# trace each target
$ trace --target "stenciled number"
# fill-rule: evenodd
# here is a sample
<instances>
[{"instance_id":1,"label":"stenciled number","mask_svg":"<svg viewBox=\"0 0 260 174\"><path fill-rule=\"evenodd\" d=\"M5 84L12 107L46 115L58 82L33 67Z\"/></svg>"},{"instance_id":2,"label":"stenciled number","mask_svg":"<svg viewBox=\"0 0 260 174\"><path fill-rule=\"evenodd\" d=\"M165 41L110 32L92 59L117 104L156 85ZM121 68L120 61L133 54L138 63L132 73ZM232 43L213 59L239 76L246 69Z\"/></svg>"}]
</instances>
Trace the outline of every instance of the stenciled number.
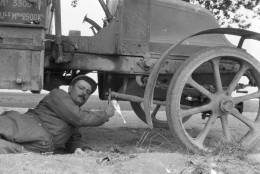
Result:
<instances>
[{"instance_id":1,"label":"stenciled number","mask_svg":"<svg viewBox=\"0 0 260 174\"><path fill-rule=\"evenodd\" d=\"M21 7L28 8L26 7L30 8L32 5L25 0L13 0L13 7Z\"/></svg>"}]
</instances>

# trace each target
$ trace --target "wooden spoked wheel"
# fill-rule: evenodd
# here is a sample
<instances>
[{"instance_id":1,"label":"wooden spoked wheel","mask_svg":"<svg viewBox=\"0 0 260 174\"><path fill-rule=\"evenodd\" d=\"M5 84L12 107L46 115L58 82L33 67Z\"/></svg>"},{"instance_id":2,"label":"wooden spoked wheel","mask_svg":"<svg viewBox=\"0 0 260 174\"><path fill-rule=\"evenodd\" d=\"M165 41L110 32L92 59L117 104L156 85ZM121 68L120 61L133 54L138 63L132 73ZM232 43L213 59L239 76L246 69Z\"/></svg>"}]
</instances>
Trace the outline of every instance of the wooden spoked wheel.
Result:
<instances>
[{"instance_id":1,"label":"wooden spoked wheel","mask_svg":"<svg viewBox=\"0 0 260 174\"><path fill-rule=\"evenodd\" d=\"M166 112L167 118L171 132L189 149L195 152L213 152L217 147L215 142L226 142L241 146L247 149L252 149L257 148L257 144L260 137L260 122L259 103L260 93L259 89L260 85L260 65L258 61L244 51L240 49L228 47L214 47L205 49L187 59L177 71L172 79L167 92L166 105ZM181 106L183 99L196 103L193 107L184 109ZM249 93L236 93L237 88L248 86L254 86L249 88ZM240 113L237 106L242 103L246 106L250 108ZM192 116L185 124L182 119L192 115ZM246 84L240 85L241 81L246 81Z\"/></svg>"},{"instance_id":2,"label":"wooden spoked wheel","mask_svg":"<svg viewBox=\"0 0 260 174\"><path fill-rule=\"evenodd\" d=\"M154 128L160 128L169 129L169 125L168 124L166 115L165 110L165 106L164 106L157 104L153 104L151 108L151 116ZM144 110L143 108L143 104L142 103L130 102L132 108L136 115L145 123L147 123ZM183 119L183 123L184 123L192 116L188 116Z\"/></svg>"}]
</instances>

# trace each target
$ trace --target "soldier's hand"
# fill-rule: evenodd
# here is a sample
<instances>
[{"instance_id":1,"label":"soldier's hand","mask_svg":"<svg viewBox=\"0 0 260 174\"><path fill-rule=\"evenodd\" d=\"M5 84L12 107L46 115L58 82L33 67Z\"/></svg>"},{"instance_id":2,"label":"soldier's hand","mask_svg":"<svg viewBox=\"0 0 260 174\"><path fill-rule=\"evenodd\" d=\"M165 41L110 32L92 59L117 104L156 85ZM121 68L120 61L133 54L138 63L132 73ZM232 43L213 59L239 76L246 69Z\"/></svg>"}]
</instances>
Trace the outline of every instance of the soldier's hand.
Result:
<instances>
[{"instance_id":1,"label":"soldier's hand","mask_svg":"<svg viewBox=\"0 0 260 174\"><path fill-rule=\"evenodd\" d=\"M83 155L88 152L93 150L92 149L92 148L88 146L85 146L81 148L76 148L76 151L75 149L74 154L79 155Z\"/></svg>"},{"instance_id":2,"label":"soldier's hand","mask_svg":"<svg viewBox=\"0 0 260 174\"><path fill-rule=\"evenodd\" d=\"M114 116L114 109L111 105L107 105L109 106L105 109L105 111L108 117L110 117Z\"/></svg>"},{"instance_id":3,"label":"soldier's hand","mask_svg":"<svg viewBox=\"0 0 260 174\"><path fill-rule=\"evenodd\" d=\"M74 154L79 155L84 155L85 153L81 148L77 148L74 153Z\"/></svg>"}]
</instances>

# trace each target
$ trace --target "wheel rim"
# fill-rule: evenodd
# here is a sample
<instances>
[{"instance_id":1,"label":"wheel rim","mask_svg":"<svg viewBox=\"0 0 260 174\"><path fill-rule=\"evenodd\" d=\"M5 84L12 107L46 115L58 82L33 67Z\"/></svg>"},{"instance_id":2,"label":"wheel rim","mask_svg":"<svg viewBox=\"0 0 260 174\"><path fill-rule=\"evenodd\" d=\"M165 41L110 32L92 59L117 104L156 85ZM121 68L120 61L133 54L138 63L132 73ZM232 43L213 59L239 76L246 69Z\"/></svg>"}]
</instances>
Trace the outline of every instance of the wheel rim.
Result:
<instances>
[{"instance_id":1,"label":"wheel rim","mask_svg":"<svg viewBox=\"0 0 260 174\"><path fill-rule=\"evenodd\" d=\"M168 125L166 116L164 110L165 112L165 107L160 105L153 105L152 108L151 116L152 118L153 124L155 128L167 128L168 130ZM130 102L131 106L138 117L145 123L147 123L144 110L143 108L143 104L134 102ZM158 110L160 112L164 112L164 114L158 114Z\"/></svg>"},{"instance_id":2,"label":"wheel rim","mask_svg":"<svg viewBox=\"0 0 260 174\"><path fill-rule=\"evenodd\" d=\"M243 146L248 149L252 149L256 144L260 136L260 130L259 103L260 93L259 89L260 85L259 81L260 77L260 67L259 62L245 52L235 48L219 47L221 48L209 48L189 58L178 70L171 81L167 94L167 100L166 113L170 128L172 130L173 134L177 136L183 144L193 151L211 151L214 146L211 145L213 141L211 137L212 133L214 134L216 124L219 119L223 135L224 141L235 143ZM181 109L181 100L186 93L185 92L187 86L191 88L196 92L201 93L204 98L205 102L190 109ZM241 79L246 73L250 73L255 81L256 85L257 91L249 94L245 94L238 97L234 95L234 91ZM254 114L253 118L249 119L247 113L239 113L235 106L241 102L249 102L253 99L257 100L258 107ZM235 134L238 130L233 130L233 126L229 121L234 119L247 128L247 130L239 137ZM207 84L207 82L195 77L197 77L206 72L212 74L213 82L212 84ZM206 124L197 126L198 115L202 115L207 113L208 117L202 124ZM192 115L191 123L183 123L182 118ZM223 70L223 67L227 67L228 62L235 66L231 70ZM229 78L223 73L231 71ZM213 86L213 89L208 88L204 84ZM196 128L196 133L190 129Z\"/></svg>"},{"instance_id":3,"label":"wheel rim","mask_svg":"<svg viewBox=\"0 0 260 174\"><path fill-rule=\"evenodd\" d=\"M162 128L169 129L169 124L168 126L167 118L164 111L165 111L165 106L157 105L152 105L152 109L151 114L152 121L155 128ZM143 122L147 124L147 123L144 110L143 108L144 108L142 103L130 102L132 108L136 114ZM190 116L188 116L183 119L183 123L189 120ZM157 114L159 110L159 112L163 111L164 113Z\"/></svg>"}]
</instances>

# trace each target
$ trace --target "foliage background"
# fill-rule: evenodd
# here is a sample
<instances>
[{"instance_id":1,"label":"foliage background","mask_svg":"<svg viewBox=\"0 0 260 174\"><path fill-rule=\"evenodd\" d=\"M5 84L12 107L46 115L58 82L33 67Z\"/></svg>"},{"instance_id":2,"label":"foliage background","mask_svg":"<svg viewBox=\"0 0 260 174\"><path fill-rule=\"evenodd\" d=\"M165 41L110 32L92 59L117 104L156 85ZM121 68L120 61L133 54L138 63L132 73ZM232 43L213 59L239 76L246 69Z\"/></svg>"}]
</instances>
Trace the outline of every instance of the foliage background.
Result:
<instances>
[{"instance_id":1,"label":"foliage background","mask_svg":"<svg viewBox=\"0 0 260 174\"><path fill-rule=\"evenodd\" d=\"M230 27L246 29L249 28L252 24L252 19L256 18L260 19L260 6L259 2L260 0L187 0L191 2L190 3L199 5L211 11L214 15L222 27Z\"/></svg>"}]
</instances>

